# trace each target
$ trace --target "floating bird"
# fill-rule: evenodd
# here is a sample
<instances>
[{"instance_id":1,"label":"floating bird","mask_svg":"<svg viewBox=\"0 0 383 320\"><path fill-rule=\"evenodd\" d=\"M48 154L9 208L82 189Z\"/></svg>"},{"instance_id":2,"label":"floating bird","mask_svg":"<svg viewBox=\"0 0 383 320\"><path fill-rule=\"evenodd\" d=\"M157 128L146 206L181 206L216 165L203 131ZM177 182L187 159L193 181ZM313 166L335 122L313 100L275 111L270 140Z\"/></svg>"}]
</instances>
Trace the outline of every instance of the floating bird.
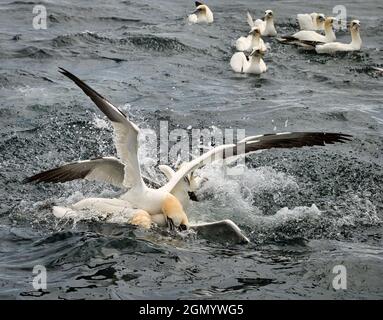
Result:
<instances>
[{"instance_id":1,"label":"floating bird","mask_svg":"<svg viewBox=\"0 0 383 320\"><path fill-rule=\"evenodd\" d=\"M236 42L236 49L239 51L251 51L254 49L259 49L264 52L267 51L267 47L265 45L264 41L262 40L259 26L256 26L251 29L248 36L246 37L240 37Z\"/></svg>"},{"instance_id":2,"label":"floating bird","mask_svg":"<svg viewBox=\"0 0 383 320\"><path fill-rule=\"evenodd\" d=\"M299 24L300 30L304 30L319 31L324 30L324 24L325 18L324 14L320 13L316 13L314 12L310 14L299 14L297 15L297 19Z\"/></svg>"},{"instance_id":3,"label":"floating bird","mask_svg":"<svg viewBox=\"0 0 383 320\"><path fill-rule=\"evenodd\" d=\"M256 48L252 50L248 58L243 52L237 52L231 57L230 64L233 70L234 71L240 73L245 73L260 74L266 72L267 68L265 63L262 58L264 53L261 49Z\"/></svg>"},{"instance_id":4,"label":"floating bird","mask_svg":"<svg viewBox=\"0 0 383 320\"><path fill-rule=\"evenodd\" d=\"M266 10L263 19L258 19L254 21L250 13L248 11L247 14L247 21L251 28L258 26L260 30L262 36L276 36L277 32L274 25L274 15L272 10Z\"/></svg>"},{"instance_id":5,"label":"floating bird","mask_svg":"<svg viewBox=\"0 0 383 320\"><path fill-rule=\"evenodd\" d=\"M361 49L362 41L360 35L360 21L358 20L353 20L350 25L351 37L351 43L347 44L338 42L334 42L316 45L315 49L317 53L322 54L330 54L338 52L343 52L358 51Z\"/></svg>"},{"instance_id":6,"label":"floating bird","mask_svg":"<svg viewBox=\"0 0 383 320\"><path fill-rule=\"evenodd\" d=\"M327 17L324 24L325 26L325 35L322 35L314 31L305 30L297 32L291 36L284 36L278 39L281 43L289 44L293 44L301 46L314 48L310 42L319 43L326 43L333 42L337 39L333 30L333 23L335 18L331 17Z\"/></svg>"},{"instance_id":7,"label":"floating bird","mask_svg":"<svg viewBox=\"0 0 383 320\"><path fill-rule=\"evenodd\" d=\"M342 143L350 140L350 135L336 133L314 132L290 132L247 137L235 144L227 144L216 147L180 167L177 171L172 172L167 183L157 189L146 185L140 169L138 155L138 139L139 129L125 114L85 83L70 72L60 68L60 72L69 78L83 90L112 123L114 130L114 141L119 159L115 158L103 158L71 164L52 171L39 174L26 180L39 182L50 181L54 182L74 180L76 177L99 181L107 181L128 190L117 199L97 198L89 198L81 200L68 208L60 207L54 207L54 215L61 217L79 210L93 210L107 214L127 214L129 218L127 222L148 228L154 223L160 226L166 226L183 230L190 227L195 230L202 228L206 231L210 225L190 226L187 216L181 203L174 194L182 185L187 177L199 168L215 160L224 159L253 153L260 150L275 148L288 148L332 144L336 142ZM242 234L232 221L224 220L212 224L212 232L218 230L234 234L237 240L243 242L248 242L247 238Z\"/></svg>"},{"instance_id":8,"label":"floating bird","mask_svg":"<svg viewBox=\"0 0 383 320\"><path fill-rule=\"evenodd\" d=\"M213 14L209 7L206 5L196 0L195 4L196 8L194 12L188 16L188 21L191 23L211 23L214 21Z\"/></svg>"}]
</instances>

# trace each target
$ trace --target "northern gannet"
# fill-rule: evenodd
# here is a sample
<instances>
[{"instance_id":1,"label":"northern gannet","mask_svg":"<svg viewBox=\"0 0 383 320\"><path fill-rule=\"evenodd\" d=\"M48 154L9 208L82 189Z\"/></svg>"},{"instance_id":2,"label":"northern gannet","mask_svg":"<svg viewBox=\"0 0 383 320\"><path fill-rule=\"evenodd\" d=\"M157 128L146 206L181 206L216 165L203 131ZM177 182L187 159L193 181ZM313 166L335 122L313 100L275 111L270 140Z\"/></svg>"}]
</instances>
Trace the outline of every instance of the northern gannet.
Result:
<instances>
[{"instance_id":1,"label":"northern gannet","mask_svg":"<svg viewBox=\"0 0 383 320\"><path fill-rule=\"evenodd\" d=\"M236 42L236 49L239 51L251 51L254 49L259 49L264 52L268 50L264 42L261 37L259 25L251 29L248 36L246 37L240 37Z\"/></svg>"},{"instance_id":2,"label":"northern gannet","mask_svg":"<svg viewBox=\"0 0 383 320\"><path fill-rule=\"evenodd\" d=\"M360 21L358 20L353 20L350 25L351 37L352 42L348 44L337 42L328 43L324 44L316 45L315 49L317 53L322 54L330 54L338 52L360 51L359 50L361 49L362 41L360 35Z\"/></svg>"},{"instance_id":3,"label":"northern gannet","mask_svg":"<svg viewBox=\"0 0 383 320\"><path fill-rule=\"evenodd\" d=\"M211 23L214 21L213 14L209 7L206 5L196 0L195 4L196 8L195 11L188 16L188 21L191 23Z\"/></svg>"},{"instance_id":4,"label":"northern gannet","mask_svg":"<svg viewBox=\"0 0 383 320\"><path fill-rule=\"evenodd\" d=\"M147 228L154 223L161 226L177 227L182 230L187 229L189 225L189 221L181 203L174 194L182 185L187 177L199 168L213 161L253 153L260 150L275 148L288 148L310 146L321 146L338 142L343 143L350 140L350 135L337 133L315 132L292 132L278 133L247 137L235 144L227 144L216 147L180 167L177 171L172 172L167 183L157 189L147 186L141 173L138 156L138 139L139 129L125 114L85 83L74 75L64 69L60 68L60 72L69 78L83 90L112 123L114 130L114 141L119 159L115 158L103 158L72 164L48 171L27 179L27 181L46 182L63 182L79 178L108 182L129 190L118 198L111 199L105 198L89 198L81 200L68 208L54 206L55 216L65 216L67 212L82 210L93 210L107 214L128 214L130 218L127 222ZM211 224L213 227L225 232L231 232L239 242L248 242L247 238L238 231L238 227L231 221L225 220ZM209 225L198 226L189 226L197 231L200 228L208 229Z\"/></svg>"},{"instance_id":5,"label":"northern gannet","mask_svg":"<svg viewBox=\"0 0 383 320\"><path fill-rule=\"evenodd\" d=\"M325 26L325 35L322 35L314 31L310 31L306 30L300 31L290 36L284 36L278 39L280 42L288 44L294 44L303 46L310 45L310 42L325 43L333 42L337 39L333 30L333 23L335 18L331 17L327 17L324 24Z\"/></svg>"},{"instance_id":6,"label":"northern gannet","mask_svg":"<svg viewBox=\"0 0 383 320\"><path fill-rule=\"evenodd\" d=\"M316 13L314 12L310 14L297 14L297 19L299 24L300 30L306 30L319 31L324 30L324 24L325 18L324 14L320 13Z\"/></svg>"},{"instance_id":7,"label":"northern gannet","mask_svg":"<svg viewBox=\"0 0 383 320\"><path fill-rule=\"evenodd\" d=\"M258 19L254 21L252 17L248 11L247 14L247 21L250 27L252 28L257 26L261 29L260 30L262 36L276 36L277 32L274 25L274 15L272 10L266 10L263 19Z\"/></svg>"},{"instance_id":8,"label":"northern gannet","mask_svg":"<svg viewBox=\"0 0 383 320\"><path fill-rule=\"evenodd\" d=\"M254 48L248 57L242 52L236 52L232 57L230 61L230 65L233 71L240 73L245 73L260 74L266 72L267 68L265 63L262 58L264 52L258 48Z\"/></svg>"}]
</instances>

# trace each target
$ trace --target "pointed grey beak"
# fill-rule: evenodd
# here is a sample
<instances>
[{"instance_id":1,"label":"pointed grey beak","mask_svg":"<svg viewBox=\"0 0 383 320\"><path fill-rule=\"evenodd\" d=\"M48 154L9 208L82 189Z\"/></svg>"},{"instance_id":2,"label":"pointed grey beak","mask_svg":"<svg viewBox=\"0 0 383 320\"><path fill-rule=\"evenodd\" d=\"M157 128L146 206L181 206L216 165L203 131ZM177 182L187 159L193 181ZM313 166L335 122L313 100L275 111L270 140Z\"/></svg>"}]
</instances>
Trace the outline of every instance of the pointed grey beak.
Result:
<instances>
[{"instance_id":1,"label":"pointed grey beak","mask_svg":"<svg viewBox=\"0 0 383 320\"><path fill-rule=\"evenodd\" d=\"M257 50L253 50L250 54L250 56L258 56L263 57L265 52L258 49Z\"/></svg>"}]
</instances>

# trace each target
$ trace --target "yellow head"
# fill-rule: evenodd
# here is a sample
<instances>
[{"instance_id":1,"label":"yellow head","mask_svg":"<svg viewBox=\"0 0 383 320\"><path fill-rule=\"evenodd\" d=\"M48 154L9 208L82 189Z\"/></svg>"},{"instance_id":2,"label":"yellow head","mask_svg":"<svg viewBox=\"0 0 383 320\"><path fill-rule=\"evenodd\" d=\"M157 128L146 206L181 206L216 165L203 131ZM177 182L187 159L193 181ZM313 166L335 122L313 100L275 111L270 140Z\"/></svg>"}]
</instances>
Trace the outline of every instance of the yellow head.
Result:
<instances>
[{"instance_id":1,"label":"yellow head","mask_svg":"<svg viewBox=\"0 0 383 320\"><path fill-rule=\"evenodd\" d=\"M325 20L325 28L330 28L332 27L335 20L335 18L333 17L327 17Z\"/></svg>"},{"instance_id":2,"label":"yellow head","mask_svg":"<svg viewBox=\"0 0 383 320\"><path fill-rule=\"evenodd\" d=\"M189 225L189 222L185 212L184 211L182 205L178 199L173 195L169 193L165 197L162 204L162 211L168 221L176 226L183 230L187 229Z\"/></svg>"},{"instance_id":3,"label":"yellow head","mask_svg":"<svg viewBox=\"0 0 383 320\"><path fill-rule=\"evenodd\" d=\"M209 8L205 5L203 4L199 4L201 5L198 5L193 13L198 14L206 15L207 9Z\"/></svg>"}]
</instances>

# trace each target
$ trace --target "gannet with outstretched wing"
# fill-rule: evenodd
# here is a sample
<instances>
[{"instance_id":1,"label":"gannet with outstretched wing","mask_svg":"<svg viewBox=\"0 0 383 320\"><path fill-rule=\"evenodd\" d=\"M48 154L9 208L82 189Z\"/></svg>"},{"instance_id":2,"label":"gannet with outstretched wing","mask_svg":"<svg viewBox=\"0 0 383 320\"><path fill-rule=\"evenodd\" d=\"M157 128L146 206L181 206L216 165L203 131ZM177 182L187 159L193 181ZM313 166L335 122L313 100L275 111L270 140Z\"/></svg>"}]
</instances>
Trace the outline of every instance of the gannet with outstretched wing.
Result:
<instances>
[{"instance_id":1,"label":"gannet with outstretched wing","mask_svg":"<svg viewBox=\"0 0 383 320\"><path fill-rule=\"evenodd\" d=\"M116 107L90 87L74 75L62 68L60 72L76 83L91 99L97 106L109 119L112 123L114 130L114 141L117 151L118 156L124 167L123 179L117 177L116 171L121 172L121 166L114 160L111 171L111 162L109 161L108 165L104 162L93 168L87 174L83 173L85 178L91 178L95 176L100 176L100 171L112 181L120 182L124 188L129 189L120 199L113 199L91 198L82 200L72 206L75 210L90 209L114 212L122 211L130 209L140 209L134 214L133 219L140 220L140 217L150 217L151 220L159 225L165 225L170 222L178 227L187 228L189 224L187 216L183 209L182 205L175 196L160 189L155 189L148 187L145 183L141 173L138 157L138 140L139 128L131 121ZM101 169L102 164L104 169L108 166L109 170ZM60 211L63 208L56 208ZM116 170L118 165L120 169ZM68 170L66 174L69 175Z\"/></svg>"},{"instance_id":2,"label":"gannet with outstretched wing","mask_svg":"<svg viewBox=\"0 0 383 320\"><path fill-rule=\"evenodd\" d=\"M297 18L300 29L301 30L306 30L319 31L324 30L324 24L325 18L324 14L320 13L319 14L314 12L310 14L297 14Z\"/></svg>"},{"instance_id":3,"label":"gannet with outstretched wing","mask_svg":"<svg viewBox=\"0 0 383 320\"><path fill-rule=\"evenodd\" d=\"M243 36L237 39L235 45L237 50L240 51L251 51L254 49L259 49L264 52L268 50L261 36L259 25L251 29L248 36L247 37L243 37Z\"/></svg>"},{"instance_id":4,"label":"gannet with outstretched wing","mask_svg":"<svg viewBox=\"0 0 383 320\"><path fill-rule=\"evenodd\" d=\"M322 54L330 54L338 52L343 52L358 51L360 50L362 45L362 41L360 35L360 21L358 20L353 20L350 25L351 35L351 43L346 44L346 43L335 42L316 45L315 49L317 53Z\"/></svg>"},{"instance_id":5,"label":"gannet with outstretched wing","mask_svg":"<svg viewBox=\"0 0 383 320\"><path fill-rule=\"evenodd\" d=\"M275 148L288 148L332 144L336 142L342 143L349 140L349 135L335 133L313 132L303 132L272 134L248 137L235 144L222 145L214 148L182 166L175 172L169 174L170 180L163 186L157 189L151 188L146 185L140 170L138 155L138 138L139 128L116 107L94 90L74 75L62 68L60 72L76 83L111 121L114 129L114 139L119 159L113 158L103 158L71 164L40 174L26 180L29 181L69 181L77 177L81 177L89 180L106 181L129 190L117 199L97 198L89 198L81 200L69 208L55 207L55 214L60 217L65 216L67 211L80 210L93 210L108 214L127 213L131 219L127 222L145 227L149 227L153 223L162 226L175 226L181 229L189 228L189 221L182 205L175 195L184 182L186 177L190 176L197 169L215 160L241 156L243 154L250 154L260 150ZM245 242L249 240L233 226L233 222L225 220L212 224L212 228L229 231L233 233L238 242ZM195 229L202 228L206 230L209 226L198 226L191 226Z\"/></svg>"},{"instance_id":6,"label":"gannet with outstretched wing","mask_svg":"<svg viewBox=\"0 0 383 320\"><path fill-rule=\"evenodd\" d=\"M333 29L333 23L335 18L331 17L327 17L324 24L325 26L325 35L322 35L314 31L310 31L306 30L300 31L290 36L284 36L278 39L281 43L289 44L293 44L306 47L306 42L312 42L327 43L336 41L336 36Z\"/></svg>"},{"instance_id":7,"label":"gannet with outstretched wing","mask_svg":"<svg viewBox=\"0 0 383 320\"><path fill-rule=\"evenodd\" d=\"M209 7L206 5L196 0L195 4L196 8L195 11L188 16L188 21L191 23L213 23L214 19L213 14Z\"/></svg>"},{"instance_id":8,"label":"gannet with outstretched wing","mask_svg":"<svg viewBox=\"0 0 383 320\"><path fill-rule=\"evenodd\" d=\"M262 36L276 36L277 32L274 25L274 14L272 10L266 10L263 19L258 19L254 21L250 13L248 11L247 14L247 21L249 25L251 28L255 27L259 27Z\"/></svg>"}]
</instances>

